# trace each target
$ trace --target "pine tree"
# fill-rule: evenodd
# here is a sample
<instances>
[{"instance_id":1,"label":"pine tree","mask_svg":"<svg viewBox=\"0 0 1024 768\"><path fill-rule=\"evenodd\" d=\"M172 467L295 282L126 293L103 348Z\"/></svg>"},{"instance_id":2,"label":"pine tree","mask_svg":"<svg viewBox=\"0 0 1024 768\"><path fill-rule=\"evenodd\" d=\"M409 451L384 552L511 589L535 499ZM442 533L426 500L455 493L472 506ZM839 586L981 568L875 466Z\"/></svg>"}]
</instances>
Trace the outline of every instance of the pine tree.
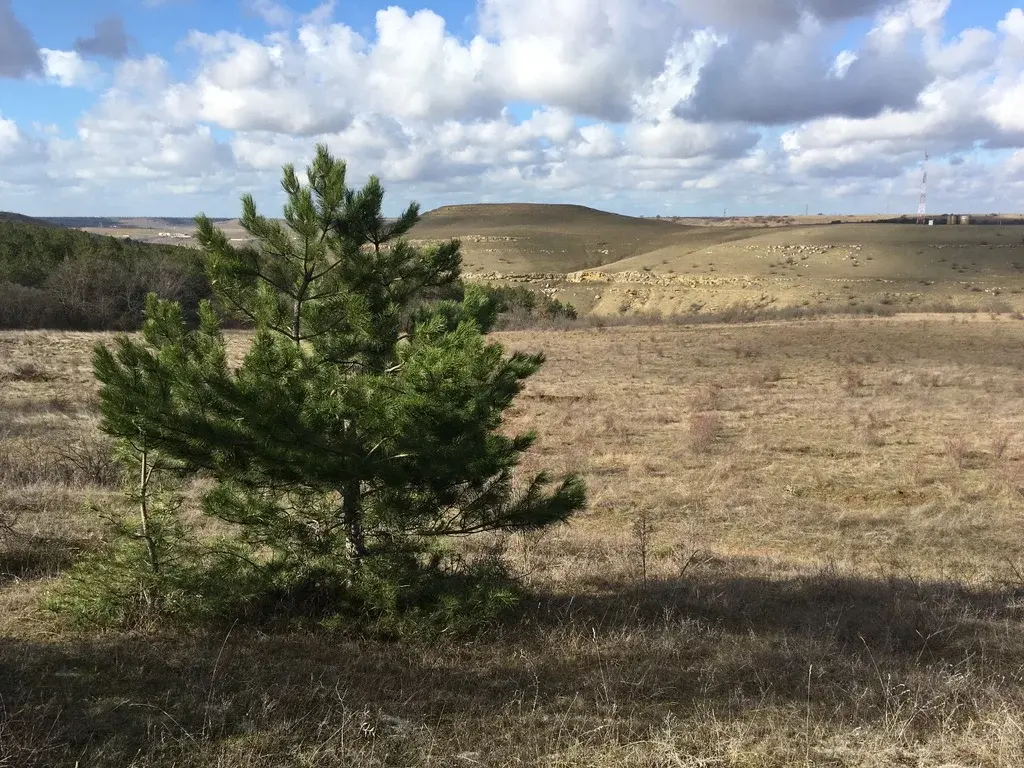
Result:
<instances>
[{"instance_id":1,"label":"pine tree","mask_svg":"<svg viewBox=\"0 0 1024 768\"><path fill-rule=\"evenodd\" d=\"M249 562L289 584L349 584L364 564L377 558L414 557L430 549L430 542L478 532L535 530L567 520L586 503L583 482L573 474L555 482L546 471L520 480L517 467L535 434L505 435L502 414L543 362L543 354L508 353L485 336L497 317L494 305L477 287L461 288L459 242L419 250L404 237L420 217L414 202L394 221L382 216L383 188L374 176L358 191L345 187L346 166L320 144L302 185L292 165L284 166L282 186L287 197L283 223L260 216L251 195L243 196L241 224L256 244L237 247L201 213L196 219L206 268L221 313L244 318L255 330L240 365L232 366L221 319L210 302L202 304L198 327L190 330L178 304L149 296L141 341L120 337L114 350L98 345L93 364L100 383L102 430L117 437L140 437L184 472L213 479L201 503L206 514L230 524ZM461 302L443 298L463 293Z\"/></svg>"}]
</instances>

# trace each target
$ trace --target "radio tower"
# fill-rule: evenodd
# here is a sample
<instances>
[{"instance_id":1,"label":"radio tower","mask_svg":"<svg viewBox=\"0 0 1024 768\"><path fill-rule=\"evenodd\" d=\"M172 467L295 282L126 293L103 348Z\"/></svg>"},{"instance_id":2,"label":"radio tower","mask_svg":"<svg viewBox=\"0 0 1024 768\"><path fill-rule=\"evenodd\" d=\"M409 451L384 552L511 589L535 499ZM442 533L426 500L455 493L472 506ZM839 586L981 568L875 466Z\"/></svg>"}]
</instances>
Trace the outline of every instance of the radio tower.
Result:
<instances>
[{"instance_id":1,"label":"radio tower","mask_svg":"<svg viewBox=\"0 0 1024 768\"><path fill-rule=\"evenodd\" d=\"M921 184L917 220L917 224L924 224L927 207L927 192L928 170L927 165L929 158L928 152L926 151L924 160L922 180Z\"/></svg>"}]
</instances>

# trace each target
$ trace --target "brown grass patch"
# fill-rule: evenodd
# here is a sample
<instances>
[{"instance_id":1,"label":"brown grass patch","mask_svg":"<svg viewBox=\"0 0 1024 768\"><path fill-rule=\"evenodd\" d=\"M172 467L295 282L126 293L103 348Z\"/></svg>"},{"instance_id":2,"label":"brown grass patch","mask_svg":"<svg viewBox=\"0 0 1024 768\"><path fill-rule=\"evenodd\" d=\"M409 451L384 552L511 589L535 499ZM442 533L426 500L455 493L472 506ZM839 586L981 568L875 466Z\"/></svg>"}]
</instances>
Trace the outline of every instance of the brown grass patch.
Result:
<instances>
[{"instance_id":1,"label":"brown grass patch","mask_svg":"<svg viewBox=\"0 0 1024 768\"><path fill-rule=\"evenodd\" d=\"M35 463L93 424L88 335L0 334L5 367L31 359L54 378L6 382L1 392L0 509L8 514L10 533L0 547L0 765L279 765L808 766L1015 766L1024 763L1024 611L1023 460L1013 434L1023 405L1024 324L984 322L835 321L741 326L617 328L499 334L508 348L546 351L549 361L517 402L508 429L536 428L540 437L524 468L586 473L591 507L570 526L538 535L464 542L469 549L502 545L535 594L514 620L477 639L395 645L324 633L233 631L78 636L60 632L36 605L53 576L87 548L95 532L84 502L110 498L102 473ZM764 351L758 359L735 354L736 346ZM835 356L836 332L843 334L843 357ZM714 435L694 450L694 434Z\"/></svg>"}]
</instances>

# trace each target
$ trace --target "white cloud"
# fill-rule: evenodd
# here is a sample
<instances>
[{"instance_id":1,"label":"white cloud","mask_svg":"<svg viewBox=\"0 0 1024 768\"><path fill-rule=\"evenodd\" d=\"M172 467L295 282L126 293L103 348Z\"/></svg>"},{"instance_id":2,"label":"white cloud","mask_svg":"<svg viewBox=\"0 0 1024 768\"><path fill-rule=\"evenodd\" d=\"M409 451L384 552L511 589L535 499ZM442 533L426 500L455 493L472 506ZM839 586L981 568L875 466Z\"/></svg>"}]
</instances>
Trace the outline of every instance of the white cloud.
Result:
<instances>
[{"instance_id":1,"label":"white cloud","mask_svg":"<svg viewBox=\"0 0 1024 768\"><path fill-rule=\"evenodd\" d=\"M867 16L892 4L892 0L716 0L718 2L682 3L689 13L703 22L770 37L782 29L791 29L807 18L828 23Z\"/></svg>"},{"instance_id":2,"label":"white cloud","mask_svg":"<svg viewBox=\"0 0 1024 768\"><path fill-rule=\"evenodd\" d=\"M638 124L631 128L629 135L629 145L640 156L685 159L707 156L720 157L735 157L754 147L760 136L741 128L727 128L720 125L690 123L677 118L671 118L661 121Z\"/></svg>"},{"instance_id":3,"label":"white cloud","mask_svg":"<svg viewBox=\"0 0 1024 768\"><path fill-rule=\"evenodd\" d=\"M793 173L837 177L885 178L899 176L927 150L938 157L983 147L1011 147L1024 145L1024 74L1006 44L1012 43L1019 24L1024 34L1024 14L1012 11L997 28L1004 36L1003 46L992 30L970 28L943 42L942 15L948 7L946 0L914 0L902 8L885 14L871 34L891 42L916 30L925 37L923 45L932 79L912 106L885 110L873 117L857 119L839 117L811 120L784 133L781 143Z\"/></svg>"},{"instance_id":4,"label":"white cloud","mask_svg":"<svg viewBox=\"0 0 1024 768\"><path fill-rule=\"evenodd\" d=\"M699 81L702 69L727 40L708 30L697 30L688 37L675 43L667 52L662 70L633 96L633 112L636 116L650 120L663 120L673 117L678 105L691 97Z\"/></svg>"},{"instance_id":5,"label":"white cloud","mask_svg":"<svg viewBox=\"0 0 1024 768\"><path fill-rule=\"evenodd\" d=\"M260 18L268 25L274 27L288 27L294 22L294 13L285 6L272 0L248 0L246 6L249 12Z\"/></svg>"},{"instance_id":6,"label":"white cloud","mask_svg":"<svg viewBox=\"0 0 1024 768\"><path fill-rule=\"evenodd\" d=\"M842 50L836 57L829 75L839 79L844 78L852 65L858 60L857 54L848 50Z\"/></svg>"},{"instance_id":7,"label":"white cloud","mask_svg":"<svg viewBox=\"0 0 1024 768\"><path fill-rule=\"evenodd\" d=\"M493 95L486 68L491 51L481 38L474 39L469 45L464 45L446 33L444 19L431 11L418 11L410 17L401 8L391 7L376 14L377 40L366 61L367 71L366 89L374 95L378 111L387 110L395 116L418 119L479 114L484 111L497 112L501 102Z\"/></svg>"},{"instance_id":8,"label":"white cloud","mask_svg":"<svg viewBox=\"0 0 1024 768\"><path fill-rule=\"evenodd\" d=\"M1008 13L1006 17L998 23L998 30L1008 37L1014 38L1024 43L1024 11L1020 8L1013 8Z\"/></svg>"},{"instance_id":9,"label":"white cloud","mask_svg":"<svg viewBox=\"0 0 1024 768\"><path fill-rule=\"evenodd\" d=\"M43 184L47 181L44 168L47 158L47 146L43 140L26 135L13 119L6 118L0 112L0 169L0 180L11 185L36 185Z\"/></svg>"},{"instance_id":10,"label":"white cloud","mask_svg":"<svg viewBox=\"0 0 1024 768\"><path fill-rule=\"evenodd\" d=\"M928 56L931 69L942 77L952 78L987 68L994 63L998 54L998 38L991 30L971 28L963 31L952 41L945 45L940 44L929 46Z\"/></svg>"},{"instance_id":11,"label":"white cloud","mask_svg":"<svg viewBox=\"0 0 1024 768\"><path fill-rule=\"evenodd\" d=\"M299 21L304 25L321 26L330 23L334 16L336 7L336 0L327 0L313 9L308 13L301 16Z\"/></svg>"},{"instance_id":12,"label":"white cloud","mask_svg":"<svg viewBox=\"0 0 1024 768\"><path fill-rule=\"evenodd\" d=\"M64 87L92 88L98 86L102 79L103 75L102 69L94 62L84 59L77 51L63 51L44 48L40 50L43 61L44 74L47 79Z\"/></svg>"},{"instance_id":13,"label":"white cloud","mask_svg":"<svg viewBox=\"0 0 1024 768\"><path fill-rule=\"evenodd\" d=\"M1010 133L1019 133L1024 135L1024 75L1012 84L1008 84L999 90L998 94L993 98L987 111L988 115L996 126L1003 131Z\"/></svg>"},{"instance_id":14,"label":"white cloud","mask_svg":"<svg viewBox=\"0 0 1024 768\"><path fill-rule=\"evenodd\" d=\"M330 0L304 15L269 0L244 1L271 28L256 38L225 30L192 31L184 42L187 67L151 55L119 62L109 76L74 52L43 50L45 78L67 86L108 85L69 133L40 128L30 135L8 121L0 124L0 147L13 141L49 174L49 190L103 191L94 199L170 206L183 216L200 208L230 214L242 189L277 198L280 165L308 162L314 142L323 140L348 161L352 180L379 172L398 200L426 195L426 203L496 199L608 201L610 207L662 212L666 203L716 209L746 205L768 209L825 197L866 205L883 189L904 190L916 206L913 178L926 147L936 158L939 195L991 195L978 181L986 173L1024 203L1020 160L945 162L943 156L973 158L987 148L1024 147L1024 12L1014 9L994 28L947 29L949 0L721 0L715 4L668 0L478 0L477 33L460 37L443 17L430 9L390 6L377 12L369 33L333 20L346 9ZM873 18L870 31L859 42L845 39L845 19Z\"/></svg>"},{"instance_id":15,"label":"white cloud","mask_svg":"<svg viewBox=\"0 0 1024 768\"><path fill-rule=\"evenodd\" d=\"M128 201L138 192L137 184L152 183L163 189L195 179L203 180L212 190L234 171L235 162L229 146L217 140L209 126L196 122L190 99L182 85L174 82L167 62L156 56L138 60L128 60L117 66L111 87L103 93L96 106L79 118L74 137L47 136L54 187L90 185L96 188L119 188Z\"/></svg>"},{"instance_id":16,"label":"white cloud","mask_svg":"<svg viewBox=\"0 0 1024 768\"><path fill-rule=\"evenodd\" d=\"M8 157L13 154L20 144L21 140L20 130L14 121L0 116L0 157Z\"/></svg>"},{"instance_id":17,"label":"white cloud","mask_svg":"<svg viewBox=\"0 0 1024 768\"><path fill-rule=\"evenodd\" d=\"M1006 167L1007 174L1012 177L1024 180L1024 150L1016 150L1007 162Z\"/></svg>"},{"instance_id":18,"label":"white cloud","mask_svg":"<svg viewBox=\"0 0 1024 768\"><path fill-rule=\"evenodd\" d=\"M579 129L580 140L572 146L572 155L583 158L610 158L620 155L623 150L623 145L620 139L609 126L602 124L585 125Z\"/></svg>"},{"instance_id":19,"label":"white cloud","mask_svg":"<svg viewBox=\"0 0 1024 768\"><path fill-rule=\"evenodd\" d=\"M667 54L684 28L683 18L676 4L667 0L566 0L557 4L544 0L482 0L480 10L482 32L495 43L491 62L494 84L506 99L536 101L573 110L580 114L615 120L627 118L633 93L664 69Z\"/></svg>"},{"instance_id":20,"label":"white cloud","mask_svg":"<svg viewBox=\"0 0 1024 768\"><path fill-rule=\"evenodd\" d=\"M908 27L889 28L892 15L879 23L857 51L845 50L838 57L828 54L832 31L816 20L806 16L798 27L774 40L733 39L712 52L691 94L677 106L677 114L693 119L779 125L835 114L866 119L888 108L909 109L932 78L923 53L905 44L910 16L908 11Z\"/></svg>"}]
</instances>

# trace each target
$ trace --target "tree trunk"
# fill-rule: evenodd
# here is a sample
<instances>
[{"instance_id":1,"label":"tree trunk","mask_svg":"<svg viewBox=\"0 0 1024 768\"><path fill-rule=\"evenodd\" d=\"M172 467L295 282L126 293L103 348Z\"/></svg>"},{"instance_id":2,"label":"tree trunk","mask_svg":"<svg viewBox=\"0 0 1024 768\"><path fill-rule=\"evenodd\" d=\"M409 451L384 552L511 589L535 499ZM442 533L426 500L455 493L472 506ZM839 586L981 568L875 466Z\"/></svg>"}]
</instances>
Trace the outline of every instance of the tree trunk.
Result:
<instances>
[{"instance_id":1,"label":"tree trunk","mask_svg":"<svg viewBox=\"0 0 1024 768\"><path fill-rule=\"evenodd\" d=\"M292 337L296 344L299 344L301 339L300 333L301 327L301 321L302 297L295 299L293 310L292 327Z\"/></svg>"},{"instance_id":2,"label":"tree trunk","mask_svg":"<svg viewBox=\"0 0 1024 768\"><path fill-rule=\"evenodd\" d=\"M292 337L296 344L301 344L301 318L302 307L306 297L306 293L312 280L313 273L307 268L303 274L303 278L302 283L294 299L292 325Z\"/></svg>"},{"instance_id":3,"label":"tree trunk","mask_svg":"<svg viewBox=\"0 0 1024 768\"><path fill-rule=\"evenodd\" d=\"M361 486L359 480L347 482L342 491L342 510L349 546L354 560L358 563L367 553L364 535L362 527Z\"/></svg>"},{"instance_id":4,"label":"tree trunk","mask_svg":"<svg viewBox=\"0 0 1024 768\"><path fill-rule=\"evenodd\" d=\"M154 574L160 574L160 565L156 543L150 530L148 501L149 493L149 483L152 470L149 465L147 448L143 448L141 452L140 487L140 505L141 531L146 544L151 569Z\"/></svg>"}]
</instances>

